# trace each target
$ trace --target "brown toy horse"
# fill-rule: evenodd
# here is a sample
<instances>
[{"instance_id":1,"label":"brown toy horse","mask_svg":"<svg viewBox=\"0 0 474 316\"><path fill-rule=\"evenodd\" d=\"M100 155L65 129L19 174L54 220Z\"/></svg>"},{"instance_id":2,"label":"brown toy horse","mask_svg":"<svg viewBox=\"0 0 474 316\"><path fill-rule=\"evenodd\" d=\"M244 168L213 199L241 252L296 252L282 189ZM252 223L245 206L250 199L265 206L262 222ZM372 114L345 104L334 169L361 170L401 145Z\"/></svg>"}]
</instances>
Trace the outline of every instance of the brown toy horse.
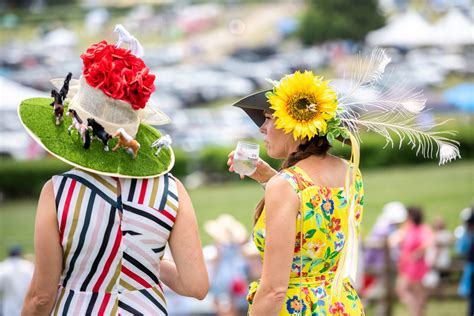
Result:
<instances>
[{"instance_id":1,"label":"brown toy horse","mask_svg":"<svg viewBox=\"0 0 474 316\"><path fill-rule=\"evenodd\" d=\"M114 148L113 147L112 151L116 151L117 149L121 147L125 147L126 151L130 154L131 154L133 159L135 159L137 155L140 148L140 144L127 133L123 128L119 128L113 136L114 137L118 137L118 142Z\"/></svg>"}]
</instances>

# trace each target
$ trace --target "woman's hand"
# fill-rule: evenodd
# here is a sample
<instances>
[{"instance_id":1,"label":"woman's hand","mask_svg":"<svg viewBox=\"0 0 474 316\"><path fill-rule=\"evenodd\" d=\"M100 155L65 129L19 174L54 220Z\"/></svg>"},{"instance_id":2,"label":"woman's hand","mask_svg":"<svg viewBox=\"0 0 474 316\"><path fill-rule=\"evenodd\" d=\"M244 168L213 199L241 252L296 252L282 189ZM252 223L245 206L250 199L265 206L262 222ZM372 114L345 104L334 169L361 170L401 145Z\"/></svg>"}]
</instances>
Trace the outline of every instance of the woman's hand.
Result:
<instances>
[{"instance_id":1,"label":"woman's hand","mask_svg":"<svg viewBox=\"0 0 474 316\"><path fill-rule=\"evenodd\" d=\"M256 163L256 171L250 176L248 177L262 184L265 183L277 173L277 171L270 166L270 165L260 158L259 157ZM228 158L227 165L229 166L229 170L230 172L234 172L233 164L234 156L234 151L233 151L229 153ZM240 176L242 180L245 176L244 175L240 175Z\"/></svg>"}]
</instances>

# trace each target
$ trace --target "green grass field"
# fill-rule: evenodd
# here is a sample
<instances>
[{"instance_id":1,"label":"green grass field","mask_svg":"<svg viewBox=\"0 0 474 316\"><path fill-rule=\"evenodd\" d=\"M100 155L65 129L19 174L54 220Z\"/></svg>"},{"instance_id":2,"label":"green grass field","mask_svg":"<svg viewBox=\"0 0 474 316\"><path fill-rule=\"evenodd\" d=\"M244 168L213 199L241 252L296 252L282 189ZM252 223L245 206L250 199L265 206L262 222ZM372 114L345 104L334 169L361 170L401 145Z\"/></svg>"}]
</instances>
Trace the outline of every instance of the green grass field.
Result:
<instances>
[{"instance_id":1,"label":"green grass field","mask_svg":"<svg viewBox=\"0 0 474 316\"><path fill-rule=\"evenodd\" d=\"M368 233L383 205L389 201L398 200L404 203L418 205L423 207L428 221L435 216L443 216L450 230L460 224L459 217L459 211L474 202L474 161L458 161L440 168L435 163L416 166L381 169L363 172L366 197L366 204L364 212L363 233ZM201 230L201 237L204 244L210 243L210 238L202 229L205 221L216 217L223 212L232 214L250 229L252 220L253 207L262 196L263 190L259 185L248 181L223 184L206 186L190 191ZM14 243L22 244L27 252L33 252L34 221L36 201L29 200L11 201L0 204L0 258L5 257L7 247ZM466 303L459 301L429 302L427 315L464 315L466 311ZM395 316L408 315L403 306L397 305L395 309ZM367 315L371 314L369 309Z\"/></svg>"},{"instance_id":2,"label":"green grass field","mask_svg":"<svg viewBox=\"0 0 474 316\"><path fill-rule=\"evenodd\" d=\"M371 170L363 173L366 198L363 223L363 235L369 231L384 204L389 201L397 200L407 204L418 205L424 208L427 220L439 215L445 219L449 228L454 229L459 223L459 211L474 202L474 161L460 161L440 167L434 164L427 164L416 166ZM263 190L259 185L248 181L206 186L190 191L201 230L201 237L204 244L210 243L210 238L202 229L205 221L216 217L222 213L230 213L245 224L250 230L254 207L263 194ZM33 232L36 201L30 200L16 200L0 204L0 258L4 257L8 245L15 243L21 243L29 253L33 251Z\"/></svg>"}]
</instances>

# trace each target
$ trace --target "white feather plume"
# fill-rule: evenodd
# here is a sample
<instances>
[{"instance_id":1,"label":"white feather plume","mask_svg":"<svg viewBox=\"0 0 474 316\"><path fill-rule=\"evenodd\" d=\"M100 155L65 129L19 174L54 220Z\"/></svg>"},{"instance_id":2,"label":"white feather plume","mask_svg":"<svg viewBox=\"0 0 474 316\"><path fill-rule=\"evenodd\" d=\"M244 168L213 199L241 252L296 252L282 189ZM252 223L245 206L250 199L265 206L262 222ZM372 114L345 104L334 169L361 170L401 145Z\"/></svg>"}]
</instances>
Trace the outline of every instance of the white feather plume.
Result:
<instances>
[{"instance_id":1,"label":"white feather plume","mask_svg":"<svg viewBox=\"0 0 474 316\"><path fill-rule=\"evenodd\" d=\"M457 158L461 158L460 151L459 153L459 148L451 143L441 142L441 146L439 152L440 161L439 159L439 165L442 165L446 163L456 159Z\"/></svg>"},{"instance_id":2,"label":"white feather plume","mask_svg":"<svg viewBox=\"0 0 474 316\"><path fill-rule=\"evenodd\" d=\"M440 157L439 163L443 164L460 157L459 142L448 137L455 135L455 131L436 131L441 126L446 122L418 124L417 119L423 112L426 100L421 90L411 87L404 80L388 80L394 84L385 88L379 93L362 93L367 89L374 89L374 84L381 78L390 59L382 49L375 49L368 58L359 58L351 78L350 88L347 93L339 96L338 116L346 128L360 141L359 131L361 127L379 134L385 138L388 145L393 146L397 137L399 142L399 148L405 140L419 154L426 158ZM369 97L360 97L362 94Z\"/></svg>"},{"instance_id":3,"label":"white feather plume","mask_svg":"<svg viewBox=\"0 0 474 316\"><path fill-rule=\"evenodd\" d=\"M342 95L339 99L340 106L344 108L350 108L357 111L367 111L371 109L380 110L386 112L393 112L411 114L418 114L425 108L426 99L423 95L422 91L411 87L404 81L397 81L394 86L384 89L379 94L370 93L368 98L356 98L357 94L363 93L363 91L368 89L368 87L360 87L356 93L352 93L352 99L350 99L348 95Z\"/></svg>"},{"instance_id":4,"label":"white feather plume","mask_svg":"<svg viewBox=\"0 0 474 316\"><path fill-rule=\"evenodd\" d=\"M353 93L359 90L360 87L372 85L379 80L382 76L385 70L386 66L390 63L391 59L385 54L385 50L377 48L372 51L370 57L366 57L362 58L358 56L355 66L353 68L350 81L351 81L351 85L348 93L346 97L351 97Z\"/></svg>"},{"instance_id":5,"label":"white feather plume","mask_svg":"<svg viewBox=\"0 0 474 316\"><path fill-rule=\"evenodd\" d=\"M398 114L383 113L379 111L373 111L372 113L368 113L358 116L341 118L343 124L347 126L352 133L359 139L359 130L361 126L365 127L367 130L375 132L379 134L385 138L388 145L394 146L395 142L394 138L398 138L400 148L405 140L412 149L416 149L416 155L420 154L426 158L440 157L440 165L460 157L459 144L460 143L447 137L455 135L455 132L450 130L442 131L435 131L434 129L444 124L445 122L430 125L426 126L415 122L416 116L408 117Z\"/></svg>"}]
</instances>

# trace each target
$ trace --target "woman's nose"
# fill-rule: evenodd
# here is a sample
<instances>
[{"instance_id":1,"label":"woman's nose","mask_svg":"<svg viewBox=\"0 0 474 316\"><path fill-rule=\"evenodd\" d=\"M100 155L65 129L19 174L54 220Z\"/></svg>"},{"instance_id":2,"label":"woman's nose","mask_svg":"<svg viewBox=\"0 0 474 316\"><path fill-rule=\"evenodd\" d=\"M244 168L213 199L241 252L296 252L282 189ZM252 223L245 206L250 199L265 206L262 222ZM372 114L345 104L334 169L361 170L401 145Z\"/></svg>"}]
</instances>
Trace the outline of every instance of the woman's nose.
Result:
<instances>
[{"instance_id":1,"label":"woman's nose","mask_svg":"<svg viewBox=\"0 0 474 316\"><path fill-rule=\"evenodd\" d=\"M259 131L260 133L265 134L266 134L266 122L260 126Z\"/></svg>"}]
</instances>

